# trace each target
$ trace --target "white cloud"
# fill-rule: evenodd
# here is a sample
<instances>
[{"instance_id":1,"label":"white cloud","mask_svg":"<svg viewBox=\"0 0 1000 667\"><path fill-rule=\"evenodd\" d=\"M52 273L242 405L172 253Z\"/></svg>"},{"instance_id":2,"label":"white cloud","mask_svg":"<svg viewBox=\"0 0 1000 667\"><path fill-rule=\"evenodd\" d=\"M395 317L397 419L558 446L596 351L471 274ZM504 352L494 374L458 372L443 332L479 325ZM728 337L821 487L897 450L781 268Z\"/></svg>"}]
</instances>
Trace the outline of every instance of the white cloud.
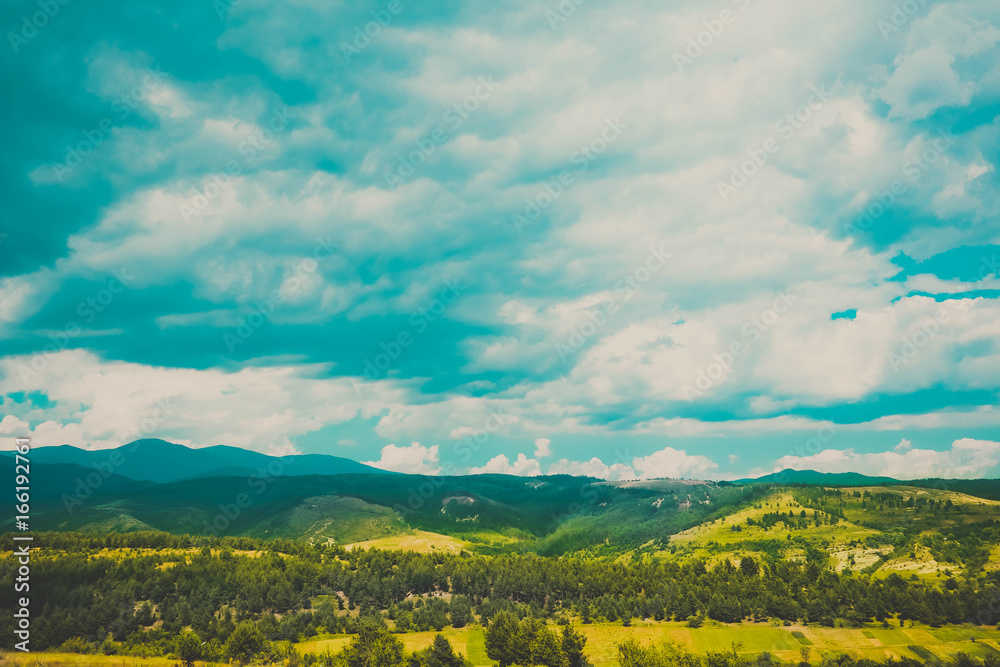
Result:
<instances>
[{"instance_id":1,"label":"white cloud","mask_svg":"<svg viewBox=\"0 0 1000 667\"><path fill-rule=\"evenodd\" d=\"M894 70L879 94L882 100L890 105L892 114L911 120L922 120L941 107L964 107L969 105L976 90L975 76L963 80L956 60L974 57L992 49L1000 39L1000 31L988 22L971 18L966 7L959 3L954 5L934 7L925 17L915 20L907 40L907 52L898 59Z\"/></svg>"},{"instance_id":2,"label":"white cloud","mask_svg":"<svg viewBox=\"0 0 1000 667\"><path fill-rule=\"evenodd\" d=\"M33 445L40 446L68 444L93 449L115 447L143 437L158 437L196 447L223 444L265 452L296 437L358 416L375 414L388 405L390 413L400 410L406 390L379 383L368 384L359 397L348 378L315 379L325 365L252 366L238 370L168 368L104 360L84 350L67 350L35 356L0 357L0 395L15 392L43 392L53 405L30 410L20 416L32 425Z\"/></svg>"},{"instance_id":3,"label":"white cloud","mask_svg":"<svg viewBox=\"0 0 1000 667\"><path fill-rule=\"evenodd\" d=\"M545 458L551 456L551 440L547 438L538 438L534 441L535 447L535 458Z\"/></svg>"},{"instance_id":4,"label":"white cloud","mask_svg":"<svg viewBox=\"0 0 1000 667\"><path fill-rule=\"evenodd\" d=\"M596 457L592 457L589 461L571 461L567 459L561 459L550 466L547 474L553 475L560 474L594 477L612 481L635 479L637 476L632 468L620 463L613 464L609 466Z\"/></svg>"},{"instance_id":5,"label":"white cloud","mask_svg":"<svg viewBox=\"0 0 1000 667\"><path fill-rule=\"evenodd\" d=\"M270 103L266 82L249 75L229 100L224 85L206 87L222 97L213 113L196 103L205 91L164 84L141 107L164 116L150 130L119 127L85 169L102 170L128 193L67 240L68 255L49 268L0 280L0 334L16 331L73 280L126 265L144 268L134 286L191 284L199 312L157 312L155 321L165 328L228 327L246 306L280 288L287 299L270 324L320 323L413 313L445 275L512 275L513 280L477 280L477 298L459 301L447 317L472 324L455 354L471 382L451 394L420 394L419 380L370 382L331 377L344 368L300 364L289 357L258 361L243 370L161 368L115 361L113 342L102 357L81 352L54 354L43 372L20 387L17 357L0 360L0 391L46 391L55 407L23 414L40 443L109 447L129 438L163 400L177 407L151 434L198 444L230 444L268 451L292 437L357 418L374 419L383 442L490 436L535 439L534 459L494 459L489 465L530 471L552 453L549 436L609 432L593 414L635 414L630 434L682 436L755 435L817 429L816 419L789 416L801 405L833 405L938 386L959 391L995 389L1000 375L1000 300L982 300L952 319L897 372L887 363L941 306L929 297L906 298L913 291L959 292L961 283L934 278L888 281L899 269L890 260L901 250L916 258L990 238L989 224L965 226L965 219L995 220L989 201L975 203L975 216L945 217L878 252L844 238L835 227L901 175L902 163L920 156L934 130L897 120L922 118L945 106L976 106L976 94L998 77L970 71L972 59L989 66L998 38L987 3L951 3L912 21L903 56L874 29L886 7L863 0L813 4L782 0L749 11L682 74L664 65L702 26L704 10L692 4L631 13L641 3L628 0L577 14L555 34L528 9L507 23L454 26L409 26L382 37L401 49L417 49L415 70L371 71L379 84L405 92L405 113L375 106L349 73L335 82L313 66L312 39L283 39L287 7L255 14L219 41L315 88L291 129L208 203L195 230L180 221L179 204L191 204L191 187L207 187L204 154L231 155ZM930 217L916 195L936 196L939 211L962 211L993 191L983 175L993 137L986 125L966 131L911 191L914 220ZM629 128L547 211L553 223L535 226L521 239L506 224L486 227L469 221L502 219L541 191L530 175L567 168L575 151L618 114ZM709 421L677 417L682 391L743 336L741 327L769 306L777 289L788 289L799 298L699 399L725 410L749 399L752 418ZM408 152L446 108L467 95L482 71L496 72L503 85L415 177L396 189L383 187L380 170ZM717 198L716 182L775 130L775 121L797 110L812 85L828 85L832 98L727 202ZM111 101L151 63L103 46L88 58L87 89ZM986 409L886 416L844 430L891 430L909 427L997 427L1000 413ZM642 475L701 475L716 464L670 449L639 459ZM555 374L556 349L606 301L621 298L620 307ZM299 289L290 291L290 267L333 229L341 246ZM676 251L642 288L623 298L616 285L660 243ZM336 130L343 109L359 110L379 128L375 142ZM364 177L309 168L309 155L357 156ZM551 464L603 476L635 473L593 460ZM359 281L357 268L401 266L414 255L423 259L411 274L377 270L373 281ZM328 33L338 15L313 11L303 28L312 36ZM475 372L511 371L511 388L500 390ZM830 321L831 312L857 308L858 319ZM161 164L177 165L167 180L154 180ZM801 27L820 22L824 40ZM490 411L501 405L505 419L490 422ZM508 30L531 20L539 30ZM271 159L287 149L294 160ZM625 63L631 77L613 75Z\"/></svg>"},{"instance_id":6,"label":"white cloud","mask_svg":"<svg viewBox=\"0 0 1000 667\"><path fill-rule=\"evenodd\" d=\"M29 428L29 424L13 415L5 415L0 422L0 434L19 436L27 435Z\"/></svg>"},{"instance_id":7,"label":"white cloud","mask_svg":"<svg viewBox=\"0 0 1000 667\"><path fill-rule=\"evenodd\" d=\"M292 441L287 438L285 438L283 442L268 449L266 453L272 456L290 456L301 455L302 453Z\"/></svg>"},{"instance_id":8,"label":"white cloud","mask_svg":"<svg viewBox=\"0 0 1000 667\"><path fill-rule=\"evenodd\" d=\"M381 451L381 457L379 461L366 461L361 463L386 470L411 474L436 475L440 473L441 469L439 462L438 449L437 445L429 447L423 446L414 441L409 447L398 447L393 444L386 445Z\"/></svg>"},{"instance_id":9,"label":"white cloud","mask_svg":"<svg viewBox=\"0 0 1000 667\"><path fill-rule=\"evenodd\" d=\"M950 449L945 451L912 448L911 443L904 439L891 451L875 453L859 453L851 449L841 450L829 449L807 457L785 456L775 462L774 472L789 468L799 470L815 470L821 472L857 472L874 476L886 476L902 479L914 479L934 477L949 478L980 478L988 474L995 474L996 468L1000 463L1000 442L964 438L954 441Z\"/></svg>"},{"instance_id":10,"label":"white cloud","mask_svg":"<svg viewBox=\"0 0 1000 667\"><path fill-rule=\"evenodd\" d=\"M533 459L529 459L521 452L512 464L506 455L500 454L491 459L483 466L470 469L470 474L501 474L523 476L537 476L542 474L540 466L537 460Z\"/></svg>"},{"instance_id":11,"label":"white cloud","mask_svg":"<svg viewBox=\"0 0 1000 667\"><path fill-rule=\"evenodd\" d=\"M974 86L971 82L962 82L952 67L954 60L952 56L929 49L923 49L908 56L896 69L881 92L882 99L892 107L893 114L912 120L918 120L926 117L942 106L967 106L971 100Z\"/></svg>"},{"instance_id":12,"label":"white cloud","mask_svg":"<svg viewBox=\"0 0 1000 667\"><path fill-rule=\"evenodd\" d=\"M682 477L699 478L708 474L719 466L707 456L697 455L690 455L685 451L667 447L646 457L637 457L633 460L632 465L642 478L678 478Z\"/></svg>"}]
</instances>

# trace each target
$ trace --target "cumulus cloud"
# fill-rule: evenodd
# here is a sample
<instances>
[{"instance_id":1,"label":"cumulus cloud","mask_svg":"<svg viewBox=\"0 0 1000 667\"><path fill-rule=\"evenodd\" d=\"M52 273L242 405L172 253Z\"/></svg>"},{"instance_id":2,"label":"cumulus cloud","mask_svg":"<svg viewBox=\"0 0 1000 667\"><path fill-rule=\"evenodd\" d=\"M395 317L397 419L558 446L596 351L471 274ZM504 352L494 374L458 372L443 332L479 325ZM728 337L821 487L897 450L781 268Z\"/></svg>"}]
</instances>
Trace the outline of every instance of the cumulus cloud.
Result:
<instances>
[{"instance_id":1,"label":"cumulus cloud","mask_svg":"<svg viewBox=\"0 0 1000 667\"><path fill-rule=\"evenodd\" d=\"M169 368L122 362L108 362L85 350L66 350L45 355L20 355L0 358L0 395L26 391L46 394L51 406L32 409L21 417L33 425L31 434L37 446L68 444L95 449L114 447L144 437L158 437L194 446L226 444L265 452L291 439L330 424L340 423L376 409L376 405L398 407L404 390L373 386L360 397L347 378L320 380L314 376L324 367L315 365L288 365L276 367L249 367L233 371L214 369Z\"/></svg>"},{"instance_id":2,"label":"cumulus cloud","mask_svg":"<svg viewBox=\"0 0 1000 667\"><path fill-rule=\"evenodd\" d=\"M539 438L534 441L535 447L535 451L534 455L536 459L541 458L545 458L551 456L551 440L547 438Z\"/></svg>"},{"instance_id":3,"label":"cumulus cloud","mask_svg":"<svg viewBox=\"0 0 1000 667\"><path fill-rule=\"evenodd\" d=\"M1000 460L1000 442L962 438L954 441L949 449L942 451L914 448L910 442L904 439L891 451L872 453L859 453L852 449L840 450L828 449L811 456L785 456L775 462L775 472L788 468L799 470L813 470L832 473L847 472L858 472L874 476L885 476L903 479L914 479L934 477L947 478L979 478L995 473Z\"/></svg>"},{"instance_id":4,"label":"cumulus cloud","mask_svg":"<svg viewBox=\"0 0 1000 667\"><path fill-rule=\"evenodd\" d=\"M496 456L491 459L483 466L470 469L470 474L499 474L523 476L537 476L542 474L540 466L538 461L534 459L529 459L521 452L513 463L511 462L506 455L501 454Z\"/></svg>"},{"instance_id":5,"label":"cumulus cloud","mask_svg":"<svg viewBox=\"0 0 1000 667\"><path fill-rule=\"evenodd\" d=\"M475 9L399 26L379 39L394 57L324 75L328 44L349 37L354 22L339 4L274 3L232 21L204 23L194 46L240 54L227 70L164 72L164 78L63 182L51 176L66 156L66 143L157 67L176 62L177 44L145 33L124 14L50 26L52 49L21 53L24 121L5 152L19 172L40 175L10 193L10 210L33 213L6 226L0 296L0 336L19 345L0 359L0 392L46 391L52 405L15 410L39 443L107 447L146 434L199 445L230 444L267 452L291 439L356 420L370 424L368 433L351 428L338 445L493 438L535 443L533 458L493 459L497 469L533 471L552 456L550 438L585 436L753 437L765 449L772 435L816 429L820 422L839 421L867 430L997 428L1000 416L990 407L1000 374L1000 301L979 286L942 276L901 276L898 258L934 259L956 248L995 245L997 138L987 110L996 89L997 10L988 3L957 2L930 8L884 40L876 27L888 8L866 0L838 0L820 5L783 0L740 14L740 30L728 31L682 72L664 66L703 26L703 6L663 6L654 11L634 0L574 13L571 30L550 31L535 9L505 6L506 22ZM634 465L565 460L549 467L602 476L704 476L717 468L688 444L639 458ZM384 178L442 123L444 112L476 91L484 71L494 73L498 86L400 185ZM954 144L865 231L848 226L947 130L956 128ZM546 176L579 166L580 148L600 139L605 146L529 227L514 229L511 216L544 192ZM804 109L809 115L735 194L723 200L717 188L777 130L776 122ZM81 320L73 311L103 295L109 273L127 265L136 272L125 293ZM248 161L239 146L271 121L284 100L292 121ZM47 75L53 59L87 65L81 91ZM885 406L918 391L935 396L923 414L884 414ZM81 325L66 349L37 357L68 324ZM137 33L143 53L116 48L123 25ZM949 320L924 342L923 325L947 306ZM218 185L215 171L231 157L241 172ZM441 296L445 277L467 286L446 305ZM164 8L164 22L182 22L188 0ZM199 199L197 227L185 225L180 210ZM771 318L777 293L790 295L789 309ZM291 80L303 94L282 95L273 82ZM610 122L623 128L613 143L600 138ZM651 252L671 255L650 271ZM824 40L801 26L823 24ZM50 220L41 239L33 218ZM856 318L831 320L831 314L851 310ZM821 88L823 103L802 107ZM227 347L224 335L250 332Z\"/></svg>"},{"instance_id":6,"label":"cumulus cloud","mask_svg":"<svg viewBox=\"0 0 1000 667\"><path fill-rule=\"evenodd\" d=\"M633 460L632 465L642 478L678 478L682 477L695 478L703 477L709 474L718 467L717 463L705 456L699 455L690 455L685 451L667 447L646 457L637 457Z\"/></svg>"},{"instance_id":7,"label":"cumulus cloud","mask_svg":"<svg viewBox=\"0 0 1000 667\"><path fill-rule=\"evenodd\" d=\"M442 471L439 464L438 445L427 447L413 441L409 447L399 447L393 444L387 445L382 448L380 461L365 461L364 464L390 471L412 474L437 475Z\"/></svg>"},{"instance_id":8,"label":"cumulus cloud","mask_svg":"<svg viewBox=\"0 0 1000 667\"><path fill-rule=\"evenodd\" d=\"M282 443L275 445L268 449L266 453L273 456L290 456L301 455L302 453L294 443L286 437Z\"/></svg>"},{"instance_id":9,"label":"cumulus cloud","mask_svg":"<svg viewBox=\"0 0 1000 667\"><path fill-rule=\"evenodd\" d=\"M596 456L587 461L571 461L567 459L561 459L553 463L548 470L548 474L552 475L561 474L594 477L612 481L635 479L637 476L632 468L622 463L616 463L609 466Z\"/></svg>"},{"instance_id":10,"label":"cumulus cloud","mask_svg":"<svg viewBox=\"0 0 1000 667\"><path fill-rule=\"evenodd\" d=\"M9 414L4 416L0 423L0 433L7 435L12 435L19 436L28 434L29 423L19 419L15 416Z\"/></svg>"},{"instance_id":11,"label":"cumulus cloud","mask_svg":"<svg viewBox=\"0 0 1000 667\"><path fill-rule=\"evenodd\" d=\"M960 4L935 7L926 16L916 20L907 40L907 52L899 58L891 75L880 92L881 98L890 105L893 114L911 120L923 119L941 107L963 107L969 105L976 90L976 77L974 72L964 81L959 71L967 68L956 65L956 58L967 59L992 50L1000 39L1000 30L987 21L971 18L966 7Z\"/></svg>"}]
</instances>

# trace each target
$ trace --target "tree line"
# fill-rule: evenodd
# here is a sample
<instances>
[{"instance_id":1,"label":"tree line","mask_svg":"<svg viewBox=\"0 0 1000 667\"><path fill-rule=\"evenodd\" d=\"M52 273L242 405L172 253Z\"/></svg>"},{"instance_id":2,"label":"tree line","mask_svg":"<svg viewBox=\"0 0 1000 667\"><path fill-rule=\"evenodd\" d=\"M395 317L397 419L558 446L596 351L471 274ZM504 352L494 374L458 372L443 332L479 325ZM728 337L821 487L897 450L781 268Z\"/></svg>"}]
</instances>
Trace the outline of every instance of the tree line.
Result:
<instances>
[{"instance_id":1,"label":"tree line","mask_svg":"<svg viewBox=\"0 0 1000 667\"><path fill-rule=\"evenodd\" d=\"M249 622L267 642L294 642L323 633L358 635L366 619L379 620L398 632L482 624L505 612L520 620L572 621L695 620L709 618L724 622L771 619L856 626L873 621L994 624L1000 603L1000 572L981 572L974 576L931 582L904 578L895 574L879 580L860 573L841 575L812 562L743 558L737 565L727 560L712 568L699 559L681 563L650 560L625 563L614 560L572 557L548 558L526 555L423 554L247 540L234 549L232 538L182 538L154 533L98 538L70 533L38 534L35 542L47 545L32 558L32 648L58 648L68 642L101 647L102 651L138 655L160 655L175 651L177 638L187 629L204 644L222 651L238 627ZM0 600L6 608L14 608L13 560L0 563ZM0 633L9 647L13 630L11 617L0 615Z\"/></svg>"}]
</instances>

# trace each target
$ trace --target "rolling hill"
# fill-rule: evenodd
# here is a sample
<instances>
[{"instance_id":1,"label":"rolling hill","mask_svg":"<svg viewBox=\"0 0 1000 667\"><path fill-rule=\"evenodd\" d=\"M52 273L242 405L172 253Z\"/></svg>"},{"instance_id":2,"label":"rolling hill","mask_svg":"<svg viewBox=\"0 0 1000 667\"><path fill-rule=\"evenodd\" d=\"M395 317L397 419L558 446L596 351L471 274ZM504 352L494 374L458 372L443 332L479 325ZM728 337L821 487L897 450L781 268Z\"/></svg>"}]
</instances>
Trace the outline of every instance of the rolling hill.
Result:
<instances>
[{"instance_id":1,"label":"rolling hill","mask_svg":"<svg viewBox=\"0 0 1000 667\"><path fill-rule=\"evenodd\" d=\"M86 468L100 467L117 475L135 480L162 483L209 477L244 477L261 472L270 476L365 474L393 475L397 474L362 464L346 458L314 454L276 457L236 447L220 445L202 448L192 448L158 439L141 439L114 449L102 450L87 450L67 445L35 448L31 453L31 462L37 464L73 464ZM11 458L12 453L7 450L6 455Z\"/></svg>"},{"instance_id":2,"label":"rolling hill","mask_svg":"<svg viewBox=\"0 0 1000 667\"><path fill-rule=\"evenodd\" d=\"M785 469L779 472L763 475L756 478L746 478L735 481L740 484L756 483L796 484L843 486L854 486L890 483L899 483L899 480L888 477L874 477L852 472L842 473L826 473L808 470Z\"/></svg>"},{"instance_id":3,"label":"rolling hill","mask_svg":"<svg viewBox=\"0 0 1000 667\"><path fill-rule=\"evenodd\" d=\"M381 474L361 464L334 457L273 457L222 446L198 451L161 441L140 441L124 448L122 463L112 469L93 456L100 453L107 462L115 452L88 452L68 447L35 450L32 455L32 529L95 533L155 530L178 534L279 538L314 543L384 545L437 542L487 554L530 552L547 556L580 553L595 557L717 562L751 556L762 561L803 560L834 570L939 578L1000 567L1000 502L989 497L999 495L1000 481L966 480L905 482L854 474L831 475L797 470L741 483L667 479L615 482L573 476L520 477L501 475L441 476ZM12 474L12 459L0 456L0 474ZM326 469L351 471L338 474L306 474ZM9 530L10 518L0 528Z\"/></svg>"}]
</instances>

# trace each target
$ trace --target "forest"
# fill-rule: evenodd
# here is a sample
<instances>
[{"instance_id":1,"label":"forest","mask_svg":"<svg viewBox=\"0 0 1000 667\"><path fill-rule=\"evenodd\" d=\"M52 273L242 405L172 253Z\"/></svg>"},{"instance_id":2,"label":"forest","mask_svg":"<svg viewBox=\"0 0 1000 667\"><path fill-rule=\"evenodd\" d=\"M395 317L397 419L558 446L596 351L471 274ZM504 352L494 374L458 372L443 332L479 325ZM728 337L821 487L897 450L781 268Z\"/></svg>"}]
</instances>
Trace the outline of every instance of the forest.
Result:
<instances>
[{"instance_id":1,"label":"forest","mask_svg":"<svg viewBox=\"0 0 1000 667\"><path fill-rule=\"evenodd\" d=\"M38 610L32 629L33 648L136 656L179 655L197 638L201 659L241 659L264 654L287 660L295 642L324 633L353 635L358 642L385 642L397 633L480 624L488 629L528 624L528 635L549 632L545 627L610 621L627 625L635 619L678 620L694 627L708 619L730 623L745 619L857 626L867 623L995 624L1000 601L1000 573L981 571L972 577L948 578L940 584L896 575L876 579L860 573L838 574L812 562L742 558L738 565L726 560L711 568L699 560L681 563L637 559L631 562L573 556L545 558L532 555L422 554L413 552L347 549L331 545L316 546L284 540L182 536L151 531L101 536L66 533L43 533L36 539L47 546L32 559L31 605ZM9 559L3 561L2 605L13 609L13 567ZM13 630L11 618L4 616L0 631L9 649ZM549 647L574 641L554 633L543 641ZM301 656L302 660L333 660L335 656ZM441 661L448 652L438 645Z\"/></svg>"}]
</instances>

